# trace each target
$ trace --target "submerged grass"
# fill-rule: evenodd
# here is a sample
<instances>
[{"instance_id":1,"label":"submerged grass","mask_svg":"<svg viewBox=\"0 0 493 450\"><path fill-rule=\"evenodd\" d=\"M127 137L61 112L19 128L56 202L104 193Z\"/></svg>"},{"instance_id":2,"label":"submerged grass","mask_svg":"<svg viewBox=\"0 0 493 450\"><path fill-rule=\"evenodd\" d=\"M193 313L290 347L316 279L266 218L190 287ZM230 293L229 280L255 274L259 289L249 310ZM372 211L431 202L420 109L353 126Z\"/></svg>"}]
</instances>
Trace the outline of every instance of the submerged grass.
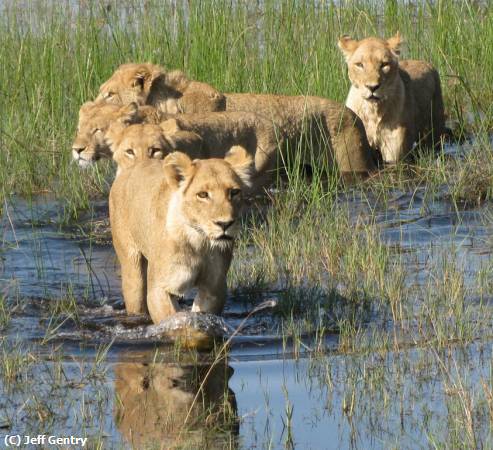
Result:
<instances>
[{"instance_id":1,"label":"submerged grass","mask_svg":"<svg viewBox=\"0 0 493 450\"><path fill-rule=\"evenodd\" d=\"M253 219L248 221L238 246L230 273L230 286L237 290L276 292L277 305L274 311L281 319L281 333L296 340L317 337L319 349L326 332L339 332L339 350L346 353L398 350L411 346L441 348L460 343L465 345L477 339L493 336L491 325L492 265L488 262L477 268L469 267L461 241L455 242L453 235L428 251L418 249L419 242L411 242L409 252L401 238L385 238L386 222L393 229L399 230L410 220L433 215L438 207L452 209L452 217L460 223L466 205L475 206L489 196L489 184L476 176L483 198L472 196L465 198L466 190L457 195L456 183L442 166L438 169L442 175L434 179L408 180L409 171L419 172L421 160L412 167L399 166L391 173L385 173L378 182L366 182L351 189L326 193L322 196L312 198L311 193L318 188L306 184L289 186L272 198L270 207L260 220L253 211ZM478 169L484 163L485 152L471 152L465 157L478 162ZM396 197L408 197L408 210L413 210L408 220L406 205L397 203ZM419 270L409 270L421 257L426 259ZM444 160L437 160L437 164L449 164Z\"/></svg>"}]
</instances>

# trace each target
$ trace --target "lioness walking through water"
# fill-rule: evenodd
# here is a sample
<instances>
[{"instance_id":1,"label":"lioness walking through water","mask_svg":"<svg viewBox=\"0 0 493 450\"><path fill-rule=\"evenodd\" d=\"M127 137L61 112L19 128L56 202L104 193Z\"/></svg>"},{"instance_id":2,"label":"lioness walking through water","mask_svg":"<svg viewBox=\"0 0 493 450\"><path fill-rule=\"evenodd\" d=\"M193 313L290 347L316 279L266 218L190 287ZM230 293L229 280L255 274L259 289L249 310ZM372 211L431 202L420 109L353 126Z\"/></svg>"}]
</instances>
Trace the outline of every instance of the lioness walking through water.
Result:
<instances>
[{"instance_id":1,"label":"lioness walking through water","mask_svg":"<svg viewBox=\"0 0 493 450\"><path fill-rule=\"evenodd\" d=\"M138 314L148 311L153 322L157 324L179 310L178 300L190 289L196 287L198 292L191 311L217 314L222 312L226 298L226 276L232 258L234 239L239 229L239 220L242 204L242 191L250 181L253 160L244 148L237 146L223 159L191 160L186 154L179 152L170 153L163 161L151 160L140 162L122 171L112 185L109 202L111 228L114 246L121 265L123 295L127 314Z\"/></svg>"}]
</instances>

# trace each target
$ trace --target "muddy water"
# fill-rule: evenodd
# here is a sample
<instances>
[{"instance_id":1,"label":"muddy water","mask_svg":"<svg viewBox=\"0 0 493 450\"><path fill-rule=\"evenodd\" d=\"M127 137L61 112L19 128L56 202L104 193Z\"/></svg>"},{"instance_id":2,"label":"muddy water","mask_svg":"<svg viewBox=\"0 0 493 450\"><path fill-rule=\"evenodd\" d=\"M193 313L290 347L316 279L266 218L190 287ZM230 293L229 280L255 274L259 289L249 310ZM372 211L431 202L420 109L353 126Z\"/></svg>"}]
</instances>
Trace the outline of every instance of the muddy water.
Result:
<instances>
[{"instance_id":1,"label":"muddy water","mask_svg":"<svg viewBox=\"0 0 493 450\"><path fill-rule=\"evenodd\" d=\"M89 238L83 232L107 216L105 202L94 203L94 209L86 218L87 228L57 226L61 205L46 196L31 202L16 198L4 209L1 225L2 244L0 282L13 311L10 323L0 334L15 351L26 356L26 369L13 386L3 371L0 394L0 435L48 433L89 437L94 446L100 440L105 448L143 448L157 442L157 448L166 448L178 440L186 448L292 448L315 449L357 448L428 448L434 442L446 442L451 430L446 418L456 405L443 393L463 374L467 384L473 386L488 377L491 366L491 342L473 342L467 349L449 350L444 359L455 361L455 373L442 373L436 356L416 348L397 353L337 354L338 335L330 335L325 339L327 354L318 358L301 348L294 359L293 347L280 336L277 320L268 307L248 319L232 343L227 360L214 364L205 355L180 354L151 334L147 318L127 319L120 296L118 265L111 245ZM347 199L355 215L371 215L379 224L383 239L401 254L408 270L407 284L424 284L433 262L454 251L467 283L472 283L477 272L487 267L491 259L493 227L491 205L458 211L448 200L426 202L426 187L411 192L391 191L384 205L378 198L354 195ZM278 292L266 292L253 303L239 296L229 298L223 319L226 334L237 328L256 305L276 298ZM478 445L490 442L490 430L478 420ZM71 301L78 303L77 314L72 314ZM189 431L180 431L185 420ZM219 426L210 432L211 422ZM62 304L61 312L53 307Z\"/></svg>"}]
</instances>

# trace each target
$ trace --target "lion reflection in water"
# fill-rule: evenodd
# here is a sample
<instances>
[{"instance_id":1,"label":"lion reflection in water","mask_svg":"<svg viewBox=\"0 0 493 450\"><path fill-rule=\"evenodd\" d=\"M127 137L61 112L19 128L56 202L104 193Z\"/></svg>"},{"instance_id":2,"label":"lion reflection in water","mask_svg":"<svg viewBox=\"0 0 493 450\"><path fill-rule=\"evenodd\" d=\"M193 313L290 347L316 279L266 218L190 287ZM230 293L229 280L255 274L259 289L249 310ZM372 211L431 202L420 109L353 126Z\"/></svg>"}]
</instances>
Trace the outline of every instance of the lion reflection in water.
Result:
<instances>
[{"instance_id":1,"label":"lion reflection in water","mask_svg":"<svg viewBox=\"0 0 493 450\"><path fill-rule=\"evenodd\" d=\"M180 365L154 362L151 356L148 363L136 362L120 362L115 365L115 391L117 396L115 409L116 423L122 435L133 448L161 448L166 449L185 444L190 445L194 448L223 448L217 440L223 441L225 448L236 447L236 437L239 431L236 400L233 392L227 387L234 370L223 361L213 366L207 365Z\"/></svg>"}]
</instances>

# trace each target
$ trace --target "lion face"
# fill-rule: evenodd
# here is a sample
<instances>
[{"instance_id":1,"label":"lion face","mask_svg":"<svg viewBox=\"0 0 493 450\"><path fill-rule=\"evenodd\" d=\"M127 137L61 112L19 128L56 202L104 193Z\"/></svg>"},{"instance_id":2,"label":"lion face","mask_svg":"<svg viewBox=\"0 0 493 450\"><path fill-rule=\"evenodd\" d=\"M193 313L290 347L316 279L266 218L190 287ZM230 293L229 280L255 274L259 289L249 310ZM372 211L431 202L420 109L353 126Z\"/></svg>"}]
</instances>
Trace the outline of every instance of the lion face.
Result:
<instances>
[{"instance_id":1,"label":"lion face","mask_svg":"<svg viewBox=\"0 0 493 450\"><path fill-rule=\"evenodd\" d=\"M148 159L162 159L173 150L170 144L166 139L160 126L152 124L133 124L126 127L122 124L114 123L109 129L106 136L107 141L113 152L113 159L117 162L119 171L132 166L139 161L144 161Z\"/></svg>"},{"instance_id":2,"label":"lion face","mask_svg":"<svg viewBox=\"0 0 493 450\"><path fill-rule=\"evenodd\" d=\"M208 241L212 247L227 248L231 246L239 229L239 223L238 219L241 211L243 189L249 184L253 159L243 147L233 146L224 159L191 160L186 154L179 152L171 153L163 162L168 182L176 191L172 195L167 217L168 226L184 227L192 242Z\"/></svg>"},{"instance_id":3,"label":"lion face","mask_svg":"<svg viewBox=\"0 0 493 450\"><path fill-rule=\"evenodd\" d=\"M120 66L107 81L100 86L99 94L96 100L103 100L110 103L119 104L126 104L134 102L140 105L146 104L149 95L153 86L161 80L164 80L165 76L164 69L156 65L150 64L144 64L128 63Z\"/></svg>"},{"instance_id":4,"label":"lion face","mask_svg":"<svg viewBox=\"0 0 493 450\"><path fill-rule=\"evenodd\" d=\"M383 40L378 38L367 38L360 41L353 40L348 36L344 36L339 40L338 45L345 57L348 67L348 72L353 88L357 89L362 98L367 101L377 104L387 98L387 93L392 86L394 81L398 75L398 58L400 46L402 41L398 32L395 36L387 40Z\"/></svg>"},{"instance_id":5,"label":"lion face","mask_svg":"<svg viewBox=\"0 0 493 450\"><path fill-rule=\"evenodd\" d=\"M74 160L82 167L86 167L102 157L111 158L111 152L108 144L106 140L106 134L110 126L114 122L127 125L137 121L138 113L138 109L136 104L131 104L123 106L115 105L102 102L87 102L81 108L79 112L79 120L77 130L77 134L72 145L72 155Z\"/></svg>"}]
</instances>

